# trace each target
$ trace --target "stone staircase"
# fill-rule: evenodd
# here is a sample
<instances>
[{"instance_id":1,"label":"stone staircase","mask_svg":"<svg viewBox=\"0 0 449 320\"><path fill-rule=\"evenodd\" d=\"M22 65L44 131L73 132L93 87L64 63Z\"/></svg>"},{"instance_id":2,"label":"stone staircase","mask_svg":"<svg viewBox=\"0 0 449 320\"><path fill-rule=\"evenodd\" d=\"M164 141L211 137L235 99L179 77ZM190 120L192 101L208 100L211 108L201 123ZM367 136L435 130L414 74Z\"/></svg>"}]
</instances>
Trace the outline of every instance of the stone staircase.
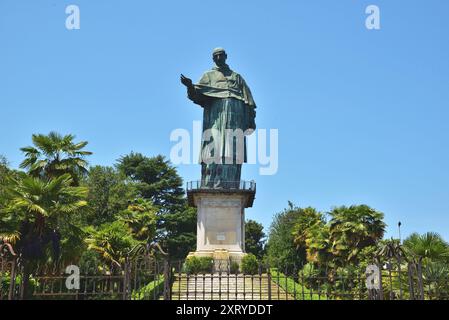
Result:
<instances>
[{"instance_id":1,"label":"stone staircase","mask_svg":"<svg viewBox=\"0 0 449 320\"><path fill-rule=\"evenodd\" d=\"M266 274L250 276L251 275L230 275L217 273L215 274L202 274L198 275L176 274L172 288L172 300L293 300L293 297L277 284Z\"/></svg>"}]
</instances>

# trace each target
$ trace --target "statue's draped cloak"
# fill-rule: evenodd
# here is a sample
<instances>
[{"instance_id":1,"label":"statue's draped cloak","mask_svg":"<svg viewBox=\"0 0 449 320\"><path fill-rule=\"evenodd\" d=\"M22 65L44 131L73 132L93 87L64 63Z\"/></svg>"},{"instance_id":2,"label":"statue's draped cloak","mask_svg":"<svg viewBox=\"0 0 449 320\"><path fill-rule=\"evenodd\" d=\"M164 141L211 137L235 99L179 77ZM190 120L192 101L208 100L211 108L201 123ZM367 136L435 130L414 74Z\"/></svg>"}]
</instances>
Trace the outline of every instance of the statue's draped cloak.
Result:
<instances>
[{"instance_id":1,"label":"statue's draped cloak","mask_svg":"<svg viewBox=\"0 0 449 320\"><path fill-rule=\"evenodd\" d=\"M256 106L250 90L243 78L237 73L229 69L228 67L224 68L219 68L217 67L212 70L205 73L200 80L198 84L195 85L195 90L199 93L206 96L214 98L234 98L242 101L249 107L255 108Z\"/></svg>"},{"instance_id":2,"label":"statue's draped cloak","mask_svg":"<svg viewBox=\"0 0 449 320\"><path fill-rule=\"evenodd\" d=\"M226 129L239 129L247 134L251 133L255 128L255 110L256 106L249 88L242 77L225 66L220 68L216 67L212 70L205 73L200 80L188 93L190 99L204 108L203 121L203 133L208 129L212 134L212 138L202 142L200 161L202 165L202 184L212 184L216 186L222 186L223 182L233 182L240 181L241 163L246 161L246 139L240 142L235 138L230 137ZM220 161L219 163L205 163L204 159L212 155ZM210 153L210 142L220 142L213 145L219 146L219 150L214 150Z\"/></svg>"}]
</instances>

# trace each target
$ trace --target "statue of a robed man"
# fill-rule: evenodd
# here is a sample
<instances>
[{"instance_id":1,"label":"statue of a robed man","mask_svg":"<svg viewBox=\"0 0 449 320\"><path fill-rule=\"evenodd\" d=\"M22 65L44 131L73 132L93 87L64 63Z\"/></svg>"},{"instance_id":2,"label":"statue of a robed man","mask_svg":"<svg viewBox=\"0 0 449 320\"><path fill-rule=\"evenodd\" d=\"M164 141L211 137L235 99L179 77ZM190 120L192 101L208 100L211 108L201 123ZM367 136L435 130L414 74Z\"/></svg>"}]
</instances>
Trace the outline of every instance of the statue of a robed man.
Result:
<instances>
[{"instance_id":1,"label":"statue of a robed man","mask_svg":"<svg viewBox=\"0 0 449 320\"><path fill-rule=\"evenodd\" d=\"M251 134L255 129L255 110L256 106L250 90L242 76L230 69L226 63L227 55L224 49L216 48L213 52L213 60L216 66L204 73L198 84L193 84L191 79L181 75L181 81L187 88L188 98L203 108L203 135L200 159L202 167L202 176L201 183L202 187L223 188L237 188L240 181L242 163L246 161L246 140L245 136Z\"/></svg>"}]
</instances>

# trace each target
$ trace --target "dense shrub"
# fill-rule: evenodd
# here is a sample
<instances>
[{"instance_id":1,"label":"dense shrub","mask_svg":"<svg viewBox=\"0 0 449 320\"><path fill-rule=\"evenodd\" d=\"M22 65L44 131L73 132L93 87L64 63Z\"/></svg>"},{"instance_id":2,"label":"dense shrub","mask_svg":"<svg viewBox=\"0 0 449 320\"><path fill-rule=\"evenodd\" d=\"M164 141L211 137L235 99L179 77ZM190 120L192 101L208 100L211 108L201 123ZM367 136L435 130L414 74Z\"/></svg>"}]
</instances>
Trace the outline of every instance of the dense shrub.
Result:
<instances>
[{"instance_id":1,"label":"dense shrub","mask_svg":"<svg viewBox=\"0 0 449 320\"><path fill-rule=\"evenodd\" d=\"M239 272L240 267L238 262L234 261L230 261L230 273L233 274L238 274Z\"/></svg>"},{"instance_id":2,"label":"dense shrub","mask_svg":"<svg viewBox=\"0 0 449 320\"><path fill-rule=\"evenodd\" d=\"M308 263L304 265L303 269L299 271L298 276L298 282L306 287L310 289L314 289L318 290L318 288L323 285L322 284L323 279L327 279L327 275L325 271L321 270L312 263Z\"/></svg>"},{"instance_id":3,"label":"dense shrub","mask_svg":"<svg viewBox=\"0 0 449 320\"><path fill-rule=\"evenodd\" d=\"M2 273L0 273L0 297L3 299L8 297L10 287L11 279L11 275L10 271L5 271ZM39 283L34 277L30 276L29 281L28 294L32 296L33 293L39 285ZM22 279L22 275L18 273L15 277L14 282L14 286L15 288L19 288L23 281Z\"/></svg>"},{"instance_id":4,"label":"dense shrub","mask_svg":"<svg viewBox=\"0 0 449 320\"><path fill-rule=\"evenodd\" d=\"M197 257L194 256L187 258L185 263L184 266L184 271L189 274L206 273L211 273L213 268L213 259L210 257Z\"/></svg>"},{"instance_id":5,"label":"dense shrub","mask_svg":"<svg viewBox=\"0 0 449 320\"><path fill-rule=\"evenodd\" d=\"M200 262L200 272L207 273L211 273L213 269L213 259L210 257L201 257L199 258Z\"/></svg>"},{"instance_id":6,"label":"dense shrub","mask_svg":"<svg viewBox=\"0 0 449 320\"><path fill-rule=\"evenodd\" d=\"M247 255L243 257L241 264L241 268L243 273L245 274L249 274L253 275L258 273L259 265L258 261L255 255L251 254L247 254Z\"/></svg>"},{"instance_id":7,"label":"dense shrub","mask_svg":"<svg viewBox=\"0 0 449 320\"><path fill-rule=\"evenodd\" d=\"M199 258L198 258L194 256L192 257L187 258L184 264L184 272L188 273L189 274L193 273L194 274L198 273L200 269L200 263Z\"/></svg>"}]
</instances>

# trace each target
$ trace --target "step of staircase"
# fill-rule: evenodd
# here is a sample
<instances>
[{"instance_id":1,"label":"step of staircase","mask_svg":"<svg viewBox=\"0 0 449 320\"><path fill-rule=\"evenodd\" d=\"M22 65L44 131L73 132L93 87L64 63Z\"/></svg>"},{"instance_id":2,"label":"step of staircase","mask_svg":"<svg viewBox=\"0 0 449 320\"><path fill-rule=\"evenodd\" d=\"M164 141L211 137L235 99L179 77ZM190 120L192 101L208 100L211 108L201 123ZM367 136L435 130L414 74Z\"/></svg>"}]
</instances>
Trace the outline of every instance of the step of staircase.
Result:
<instances>
[{"instance_id":1,"label":"step of staircase","mask_svg":"<svg viewBox=\"0 0 449 320\"><path fill-rule=\"evenodd\" d=\"M176 274L172 287L172 300L293 300L294 298L272 280L267 274L251 276L245 275L230 275L218 274L191 275L183 274Z\"/></svg>"}]
</instances>

